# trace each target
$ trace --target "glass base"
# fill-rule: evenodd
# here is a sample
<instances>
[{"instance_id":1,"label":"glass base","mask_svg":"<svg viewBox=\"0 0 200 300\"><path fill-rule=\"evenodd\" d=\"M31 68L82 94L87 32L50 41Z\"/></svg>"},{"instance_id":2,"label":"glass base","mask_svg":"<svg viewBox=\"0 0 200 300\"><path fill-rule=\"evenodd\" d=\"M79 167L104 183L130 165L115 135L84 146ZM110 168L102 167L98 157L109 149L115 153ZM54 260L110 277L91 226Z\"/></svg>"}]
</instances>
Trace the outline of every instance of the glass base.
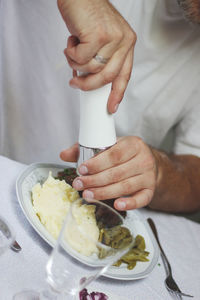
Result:
<instances>
[{"instance_id":1,"label":"glass base","mask_svg":"<svg viewBox=\"0 0 200 300\"><path fill-rule=\"evenodd\" d=\"M35 291L29 290L21 292L20 292L13 296L13 300L40 300L40 293Z\"/></svg>"},{"instance_id":2,"label":"glass base","mask_svg":"<svg viewBox=\"0 0 200 300\"><path fill-rule=\"evenodd\" d=\"M66 295L54 293L53 291L45 290L41 292L33 291L35 290L27 290L18 293L14 295L12 300L67 300L76 300L77 298L76 296Z\"/></svg>"}]
</instances>

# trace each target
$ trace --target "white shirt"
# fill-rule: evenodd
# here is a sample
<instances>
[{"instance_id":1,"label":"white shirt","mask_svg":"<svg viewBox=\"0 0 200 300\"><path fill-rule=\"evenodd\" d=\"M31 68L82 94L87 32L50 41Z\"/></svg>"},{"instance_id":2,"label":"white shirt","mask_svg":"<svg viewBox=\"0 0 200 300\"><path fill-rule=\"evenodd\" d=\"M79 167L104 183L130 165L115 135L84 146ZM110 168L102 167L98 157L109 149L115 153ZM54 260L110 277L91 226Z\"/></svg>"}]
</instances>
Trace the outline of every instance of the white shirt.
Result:
<instances>
[{"instance_id":1,"label":"white shirt","mask_svg":"<svg viewBox=\"0 0 200 300\"><path fill-rule=\"evenodd\" d=\"M59 152L77 141L79 125L79 92L69 87L68 82L71 77L71 70L67 65L63 65L64 59L63 50L66 46L68 32L57 8L56 1L52 0L0 0L0 154L25 163L30 163L35 161L52 162L60 161ZM200 155L200 63L200 28L187 22L184 18L175 0L126 0L126 6L122 0L113 0L112 2L137 33L138 38L135 50L133 73L123 101L115 117L117 135L137 135L143 138L145 142L155 147L160 147L168 132L173 128L175 135L173 150L176 154L180 153Z\"/></svg>"}]
</instances>

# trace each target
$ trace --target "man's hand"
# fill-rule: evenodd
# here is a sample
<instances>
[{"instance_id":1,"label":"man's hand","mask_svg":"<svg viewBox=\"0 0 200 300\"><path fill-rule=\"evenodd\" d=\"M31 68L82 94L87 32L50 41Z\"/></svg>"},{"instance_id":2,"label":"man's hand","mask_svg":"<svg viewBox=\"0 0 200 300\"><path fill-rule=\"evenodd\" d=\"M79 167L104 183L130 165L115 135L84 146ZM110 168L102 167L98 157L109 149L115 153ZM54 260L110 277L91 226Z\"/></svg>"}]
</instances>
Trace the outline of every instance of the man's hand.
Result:
<instances>
[{"instance_id":1,"label":"man's hand","mask_svg":"<svg viewBox=\"0 0 200 300\"><path fill-rule=\"evenodd\" d=\"M83 77L77 77L74 71L74 78L70 80L70 85L84 90L90 90L98 88L108 83L112 82L112 88L108 102L108 109L110 113L114 113L117 109L118 105L122 99L129 80L131 75L133 60L133 52L136 40L136 34L125 20L111 4L108 0L58 0L58 7L71 35L68 40L67 47L64 52L69 64L73 70L90 73L90 75ZM109 60L106 64L99 63L93 57L97 54Z\"/></svg>"},{"instance_id":2,"label":"man's hand","mask_svg":"<svg viewBox=\"0 0 200 300\"><path fill-rule=\"evenodd\" d=\"M138 137L128 137L119 139L117 144L82 164L79 169L80 174L85 175L75 179L73 183L73 187L78 190L84 190L83 197L101 200L116 198L115 203L115 208L119 210L127 210L142 207L148 205L153 196L156 185L157 171L156 160L150 148ZM73 154L73 160L76 160L77 150L76 146L73 148L61 153L61 158L69 161L69 157L72 161L72 152Z\"/></svg>"},{"instance_id":3,"label":"man's hand","mask_svg":"<svg viewBox=\"0 0 200 300\"><path fill-rule=\"evenodd\" d=\"M138 137L125 137L119 139L117 143L109 149L86 161L79 167L80 174L84 175L75 179L73 183L74 188L79 191L83 191L83 197L101 200L116 198L114 205L117 210L126 210L138 208L148 205L152 209L170 212L192 212L200 209L200 186L199 182L200 174L200 158L193 155L183 155L167 154L152 148L146 144ZM61 159L73 162L77 161L78 155L78 143L71 148L61 152Z\"/></svg>"}]
</instances>

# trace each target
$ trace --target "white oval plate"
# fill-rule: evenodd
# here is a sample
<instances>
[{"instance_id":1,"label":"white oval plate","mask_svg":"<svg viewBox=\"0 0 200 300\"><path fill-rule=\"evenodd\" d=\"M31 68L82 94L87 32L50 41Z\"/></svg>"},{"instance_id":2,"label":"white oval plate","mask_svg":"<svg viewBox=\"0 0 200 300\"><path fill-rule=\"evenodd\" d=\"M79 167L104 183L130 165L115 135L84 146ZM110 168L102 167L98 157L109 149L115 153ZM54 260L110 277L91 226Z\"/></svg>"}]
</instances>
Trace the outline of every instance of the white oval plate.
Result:
<instances>
[{"instance_id":1,"label":"white oval plate","mask_svg":"<svg viewBox=\"0 0 200 300\"><path fill-rule=\"evenodd\" d=\"M58 171L60 171L67 167L66 165L62 165L42 163L36 163L29 166L21 173L16 182L16 190L19 203L26 217L30 223L37 232L47 243L53 247L55 244L55 240L42 224L36 214L33 208L31 196L31 192L32 188L36 183L40 182L44 182L48 176L50 170L52 171L52 175L56 176ZM128 211L126 218L129 224L133 230L134 237L138 234L142 235L144 237L146 245L146 251L150 252L148 257L149 261L147 262L137 262L136 267L132 270L128 270L125 266L115 267L110 267L108 271L102 275L113 279L128 280L134 280L142 278L148 276L153 269L157 263L159 256L159 251L157 243L148 224L137 210L132 211ZM80 256L76 255L76 258L86 264L90 265L91 260L86 258L81 255ZM68 253L73 256L73 253Z\"/></svg>"}]
</instances>

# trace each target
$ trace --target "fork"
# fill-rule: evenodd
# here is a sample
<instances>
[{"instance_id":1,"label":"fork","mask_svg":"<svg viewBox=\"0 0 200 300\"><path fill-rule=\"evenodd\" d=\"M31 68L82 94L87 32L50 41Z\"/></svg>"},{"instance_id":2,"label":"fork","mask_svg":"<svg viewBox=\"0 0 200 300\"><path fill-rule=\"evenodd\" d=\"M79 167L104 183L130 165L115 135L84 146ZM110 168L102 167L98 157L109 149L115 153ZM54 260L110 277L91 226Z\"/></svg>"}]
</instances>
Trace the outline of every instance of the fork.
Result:
<instances>
[{"instance_id":1,"label":"fork","mask_svg":"<svg viewBox=\"0 0 200 300\"><path fill-rule=\"evenodd\" d=\"M22 249L18 242L15 240L14 242L10 247L12 250L16 252L20 252Z\"/></svg>"},{"instance_id":2,"label":"fork","mask_svg":"<svg viewBox=\"0 0 200 300\"><path fill-rule=\"evenodd\" d=\"M177 284L172 276L172 270L169 262L161 245L159 240L157 230L154 221L150 218L147 219L147 220L153 232L156 239L161 252L161 255L167 276L165 280L165 285L168 291L173 298L179 299L181 300L183 296L192 298L193 296L183 293L179 288Z\"/></svg>"}]
</instances>

